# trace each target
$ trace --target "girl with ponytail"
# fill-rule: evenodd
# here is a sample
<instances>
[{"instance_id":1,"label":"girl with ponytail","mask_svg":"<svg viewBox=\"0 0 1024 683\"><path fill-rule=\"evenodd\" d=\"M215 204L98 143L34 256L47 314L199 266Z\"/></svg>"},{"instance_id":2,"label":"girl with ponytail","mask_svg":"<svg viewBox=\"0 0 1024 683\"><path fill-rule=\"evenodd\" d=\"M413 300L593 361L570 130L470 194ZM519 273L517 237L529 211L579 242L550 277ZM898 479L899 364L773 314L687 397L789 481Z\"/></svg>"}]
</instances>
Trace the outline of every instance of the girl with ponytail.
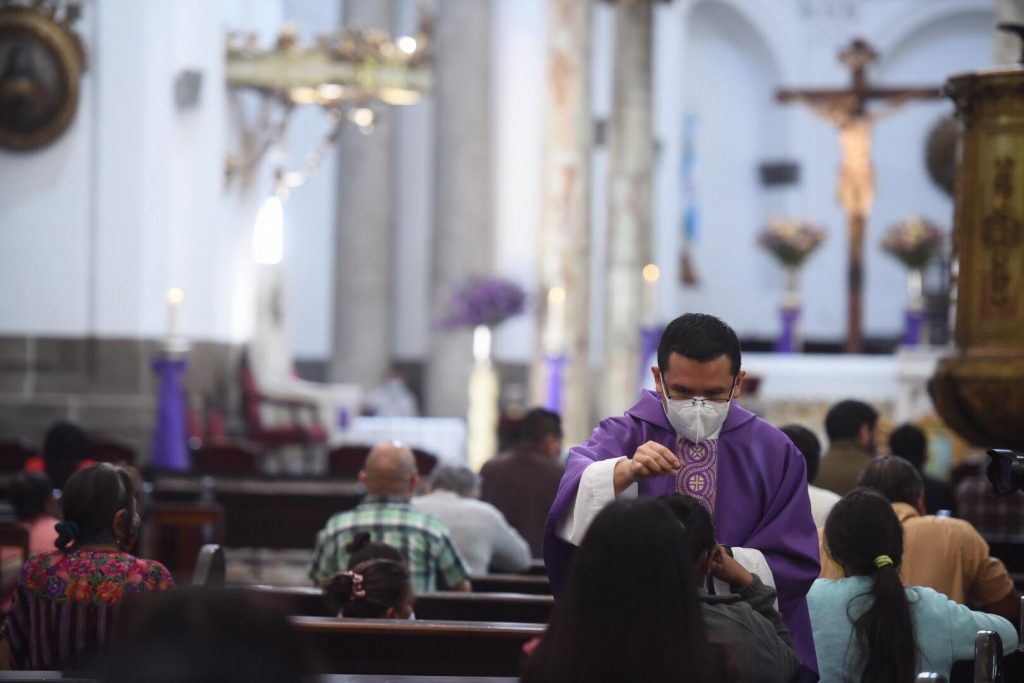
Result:
<instances>
[{"instance_id":1,"label":"girl with ponytail","mask_svg":"<svg viewBox=\"0 0 1024 683\"><path fill-rule=\"evenodd\" d=\"M349 571L336 574L324 583L324 597L331 611L342 617L361 618L410 619L413 611L414 594L410 581L409 573L403 565L388 559L372 559L358 563Z\"/></svg>"},{"instance_id":2,"label":"girl with ponytail","mask_svg":"<svg viewBox=\"0 0 1024 683\"><path fill-rule=\"evenodd\" d=\"M948 678L953 660L972 658L977 630L994 630L1001 636L1006 654L1015 650L1018 635L1011 623L1001 617L971 610L926 587L904 588L898 575L903 553L903 529L888 500L872 489L860 488L850 492L834 506L827 519L824 532L826 552L842 568L844 579L817 579L807 597L822 683L912 683L918 672L936 672Z\"/></svg>"}]
</instances>

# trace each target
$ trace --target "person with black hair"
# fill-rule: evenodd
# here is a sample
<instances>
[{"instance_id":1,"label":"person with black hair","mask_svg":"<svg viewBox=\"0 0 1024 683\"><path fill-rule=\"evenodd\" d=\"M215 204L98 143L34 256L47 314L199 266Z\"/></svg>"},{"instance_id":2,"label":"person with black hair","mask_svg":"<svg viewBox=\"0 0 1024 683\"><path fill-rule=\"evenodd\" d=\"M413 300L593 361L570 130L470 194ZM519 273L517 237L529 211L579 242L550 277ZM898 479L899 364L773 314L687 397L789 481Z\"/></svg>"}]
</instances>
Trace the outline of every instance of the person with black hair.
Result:
<instances>
[{"instance_id":1,"label":"person with black hair","mask_svg":"<svg viewBox=\"0 0 1024 683\"><path fill-rule=\"evenodd\" d=\"M812 515L816 525L819 529L823 527L828 514L831 509L840 498L838 494L826 489L813 485L820 463L821 446L816 435L805 427L795 424L781 426L779 430L788 436L805 460L807 467L808 494L810 499Z\"/></svg>"},{"instance_id":2,"label":"person with black hair","mask_svg":"<svg viewBox=\"0 0 1024 683\"><path fill-rule=\"evenodd\" d=\"M904 530L904 558L900 573L905 584L930 587L957 602L1016 621L1020 613L1020 596L1003 562L991 556L988 545L979 533L965 520L923 514L923 486L917 469L909 462L896 456L884 456L870 461L859 479L858 485L876 490L889 500ZM837 569L824 556L822 577L831 578L837 576Z\"/></svg>"},{"instance_id":3,"label":"person with black hair","mask_svg":"<svg viewBox=\"0 0 1024 683\"><path fill-rule=\"evenodd\" d=\"M822 461L816 479L816 485L842 495L853 489L863 468L876 453L878 412L865 402L850 399L842 401L832 406L826 415L825 426L829 442L829 448L822 457Z\"/></svg>"},{"instance_id":4,"label":"person with black hair","mask_svg":"<svg viewBox=\"0 0 1024 683\"><path fill-rule=\"evenodd\" d=\"M564 470L560 462L563 445L563 434L560 415L543 408L533 408L520 420L515 432L515 445L509 450L486 462L481 469L481 500L496 507L529 545L532 558L540 558L543 554L544 528L548 513L555 498Z\"/></svg>"},{"instance_id":5,"label":"person with black hair","mask_svg":"<svg viewBox=\"0 0 1024 683\"><path fill-rule=\"evenodd\" d=\"M324 597L329 609L340 617L359 618L407 619L412 616L415 597L408 572L403 564L388 559L373 559L359 563L346 572L341 572L328 579L324 585Z\"/></svg>"},{"instance_id":6,"label":"person with black hair","mask_svg":"<svg viewBox=\"0 0 1024 683\"><path fill-rule=\"evenodd\" d=\"M912 424L907 423L899 426L889 436L889 449L891 454L906 459L918 470L924 485L924 501L926 513L932 515L947 509L952 516L957 516L956 500L952 486L948 483L925 472L924 467L928 459L928 446L927 437L923 430Z\"/></svg>"},{"instance_id":7,"label":"person with black hair","mask_svg":"<svg viewBox=\"0 0 1024 683\"><path fill-rule=\"evenodd\" d=\"M118 627L114 644L101 666L100 683L181 683L185 681L200 683L300 683L311 680L312 668L302 643L283 615L255 599L250 592L237 589L190 588L159 594L150 594L127 609Z\"/></svg>"},{"instance_id":8,"label":"person with black hair","mask_svg":"<svg viewBox=\"0 0 1024 683\"><path fill-rule=\"evenodd\" d=\"M124 600L145 592L169 590L174 580L161 563L132 556L129 552L134 544L140 522L134 481L126 469L106 463L98 463L75 472L67 481L62 496L63 520L57 527L56 549L35 556L26 563L19 578L12 608L4 624L2 636L9 647L12 668L40 670L87 667L92 657L107 645Z\"/></svg>"},{"instance_id":9,"label":"person with black hair","mask_svg":"<svg viewBox=\"0 0 1024 683\"><path fill-rule=\"evenodd\" d=\"M976 631L993 630L1000 635L1005 655L1015 650L1019 638L1012 624L1002 617L970 610L928 587L904 587L899 574L904 552L903 529L887 498L872 489L854 488L831 510L824 532L827 550L843 569L843 579L817 579L808 595L808 600L822 683L844 683L855 680L865 683L908 683L920 672L934 672L949 678L952 661L973 658Z\"/></svg>"},{"instance_id":10,"label":"person with black hair","mask_svg":"<svg viewBox=\"0 0 1024 683\"><path fill-rule=\"evenodd\" d=\"M614 501L598 512L579 548L544 634L528 662L521 678L522 683L707 683L722 680L722 662L715 660L715 648L709 647L697 597L692 550L683 528L666 506L654 499Z\"/></svg>"},{"instance_id":11,"label":"person with black hair","mask_svg":"<svg viewBox=\"0 0 1024 683\"><path fill-rule=\"evenodd\" d=\"M737 683L788 683L800 668L800 662L795 653L791 636L775 606L776 592L740 564L716 541L713 521L705 508L693 498L679 493L660 498L682 524L690 541L698 595L701 605L708 640L723 646L736 665ZM722 592L710 593L704 588L713 576L716 589L722 587Z\"/></svg>"},{"instance_id":12,"label":"person with black hair","mask_svg":"<svg viewBox=\"0 0 1024 683\"><path fill-rule=\"evenodd\" d=\"M14 476L10 484L9 495L15 511L17 524L29 531L29 554L33 555L53 548L57 537L56 525L60 522L56 517L56 504L50 479L44 472L20 472Z\"/></svg>"},{"instance_id":13,"label":"person with black hair","mask_svg":"<svg viewBox=\"0 0 1024 683\"><path fill-rule=\"evenodd\" d=\"M559 590L573 554L595 514L616 497L659 496L679 492L697 498L714 517L720 542L732 547L737 561L777 588L780 608L805 669L797 675L810 679L817 668L804 596L819 572L817 533L806 491L806 464L790 440L779 430L733 401L741 395L744 375L738 338L731 328L715 316L691 313L678 317L667 326L658 345L657 366L651 368L657 391L643 391L639 401L622 416L604 419L588 441L571 449L563 478L546 526L545 563L553 590Z\"/></svg>"},{"instance_id":14,"label":"person with black hair","mask_svg":"<svg viewBox=\"0 0 1024 683\"><path fill-rule=\"evenodd\" d=\"M80 464L88 459L88 439L85 433L78 425L68 422L57 422L48 429L44 437L42 453L45 469L50 478L55 489L62 490L69 477L79 468Z\"/></svg>"}]
</instances>

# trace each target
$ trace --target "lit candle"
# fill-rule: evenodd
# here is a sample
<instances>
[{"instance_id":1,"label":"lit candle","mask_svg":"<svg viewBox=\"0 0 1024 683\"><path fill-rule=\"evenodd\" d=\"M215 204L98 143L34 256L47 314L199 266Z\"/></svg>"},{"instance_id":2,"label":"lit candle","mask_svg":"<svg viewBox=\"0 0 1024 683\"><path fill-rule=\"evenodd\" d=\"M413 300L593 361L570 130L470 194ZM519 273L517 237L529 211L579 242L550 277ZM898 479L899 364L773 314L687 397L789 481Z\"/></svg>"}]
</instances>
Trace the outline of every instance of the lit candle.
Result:
<instances>
[{"instance_id":1,"label":"lit candle","mask_svg":"<svg viewBox=\"0 0 1024 683\"><path fill-rule=\"evenodd\" d=\"M548 300L547 317L544 338L545 349L548 354L554 356L564 355L565 339L565 305L566 293L564 288L555 286L548 290Z\"/></svg>"},{"instance_id":2,"label":"lit candle","mask_svg":"<svg viewBox=\"0 0 1024 683\"><path fill-rule=\"evenodd\" d=\"M647 327L652 327L655 323L657 312L657 286L660 275L660 270L656 264L648 263L642 270L642 275L645 284L644 289L643 324Z\"/></svg>"},{"instance_id":3,"label":"lit candle","mask_svg":"<svg viewBox=\"0 0 1024 683\"><path fill-rule=\"evenodd\" d=\"M167 295L168 329L169 328L168 338L172 340L176 339L178 335L178 310L183 298L183 290L177 287L174 287L168 290Z\"/></svg>"}]
</instances>

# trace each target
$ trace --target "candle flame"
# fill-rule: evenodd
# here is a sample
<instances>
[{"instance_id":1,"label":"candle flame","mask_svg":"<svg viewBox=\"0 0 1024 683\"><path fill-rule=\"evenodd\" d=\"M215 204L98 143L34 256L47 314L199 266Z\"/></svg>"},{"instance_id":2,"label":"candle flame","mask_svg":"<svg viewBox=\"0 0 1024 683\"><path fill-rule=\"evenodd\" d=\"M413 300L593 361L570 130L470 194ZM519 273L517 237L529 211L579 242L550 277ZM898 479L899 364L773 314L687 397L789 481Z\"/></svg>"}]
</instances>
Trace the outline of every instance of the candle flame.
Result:
<instances>
[{"instance_id":1,"label":"candle flame","mask_svg":"<svg viewBox=\"0 0 1024 683\"><path fill-rule=\"evenodd\" d=\"M548 293L548 299L549 303L556 304L564 303L567 295L563 287L552 287Z\"/></svg>"},{"instance_id":2,"label":"candle flame","mask_svg":"<svg viewBox=\"0 0 1024 683\"><path fill-rule=\"evenodd\" d=\"M649 283L654 283L658 281L660 277L660 270L658 266L652 263L648 263L642 270L642 275L644 280Z\"/></svg>"},{"instance_id":3,"label":"candle flame","mask_svg":"<svg viewBox=\"0 0 1024 683\"><path fill-rule=\"evenodd\" d=\"M167 302L170 304L180 304L182 301L184 296L182 288L174 287L169 289L167 293Z\"/></svg>"}]
</instances>

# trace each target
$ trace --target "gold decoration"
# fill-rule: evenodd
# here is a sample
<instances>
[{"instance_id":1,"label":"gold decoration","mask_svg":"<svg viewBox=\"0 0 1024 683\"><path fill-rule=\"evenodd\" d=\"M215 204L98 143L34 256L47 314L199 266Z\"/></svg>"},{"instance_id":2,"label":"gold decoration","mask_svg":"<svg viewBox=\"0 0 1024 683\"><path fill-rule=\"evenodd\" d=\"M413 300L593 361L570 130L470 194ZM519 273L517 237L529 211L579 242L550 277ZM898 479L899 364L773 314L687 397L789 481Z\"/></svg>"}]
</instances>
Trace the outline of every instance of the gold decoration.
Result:
<instances>
[{"instance_id":1,"label":"gold decoration","mask_svg":"<svg viewBox=\"0 0 1024 683\"><path fill-rule=\"evenodd\" d=\"M69 26L70 16L62 22L55 21L55 11L50 4L38 3L31 7L8 5L0 7L0 147L16 150L32 150L46 146L60 136L69 126L77 110L80 76L84 68L84 55L81 43Z\"/></svg>"},{"instance_id":2,"label":"gold decoration","mask_svg":"<svg viewBox=\"0 0 1024 683\"><path fill-rule=\"evenodd\" d=\"M991 264L989 297L993 306L1004 307L1010 303L1009 287L1011 279L1008 262L1013 250L1020 242L1021 222L1008 213L1008 204L1012 196L1014 160L1008 156L995 159L993 206L992 211L987 214L982 225L982 241L988 251Z\"/></svg>"}]
</instances>

